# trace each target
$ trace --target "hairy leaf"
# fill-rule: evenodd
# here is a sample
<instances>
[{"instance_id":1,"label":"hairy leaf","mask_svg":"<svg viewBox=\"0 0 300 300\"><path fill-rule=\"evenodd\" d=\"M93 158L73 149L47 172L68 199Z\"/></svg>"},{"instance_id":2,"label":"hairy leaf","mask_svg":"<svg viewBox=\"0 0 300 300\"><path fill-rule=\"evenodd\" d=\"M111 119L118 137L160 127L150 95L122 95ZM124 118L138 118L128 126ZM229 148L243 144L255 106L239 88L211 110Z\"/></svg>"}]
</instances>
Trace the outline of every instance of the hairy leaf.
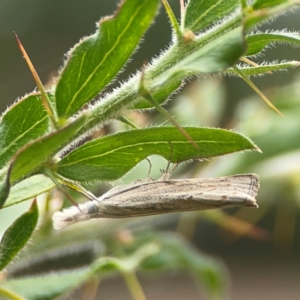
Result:
<instances>
[{"instance_id":1,"label":"hairy leaf","mask_svg":"<svg viewBox=\"0 0 300 300\"><path fill-rule=\"evenodd\" d=\"M49 121L47 114L42 104L39 96L31 94L25 97L17 102L6 111L1 120L0 127L0 132L1 136L0 143L0 168L7 164L11 158L15 155L16 151L21 148L29 142L43 135L48 131Z\"/></svg>"},{"instance_id":2,"label":"hairy leaf","mask_svg":"<svg viewBox=\"0 0 300 300\"><path fill-rule=\"evenodd\" d=\"M30 300L37 300L41 299L45 300L49 299L49 300L69 292L76 288L83 283L98 276L104 277L108 274L113 273L131 272L138 268L143 260L149 256L157 253L159 249L156 245L151 244L146 246L145 246L138 250L129 257L119 259L112 257L102 257L97 260L88 268L79 269L74 272L61 272L53 274L35 277L27 277L20 279L13 279L8 281L1 285L6 288L10 288Z\"/></svg>"},{"instance_id":3,"label":"hairy leaf","mask_svg":"<svg viewBox=\"0 0 300 300\"><path fill-rule=\"evenodd\" d=\"M31 172L35 169L52 154L59 149L66 143L70 140L70 139L82 126L85 122L86 119L84 115L83 116L67 126L59 130L48 135L38 139L24 147L16 154L11 173L11 181L17 180Z\"/></svg>"},{"instance_id":4,"label":"hairy leaf","mask_svg":"<svg viewBox=\"0 0 300 300\"><path fill-rule=\"evenodd\" d=\"M75 283L81 282L81 280L87 272L85 268L71 272L62 272L43 275L19 278L9 280L1 284L0 286L12 290L22 296L26 299L35 300L51 300L63 294Z\"/></svg>"},{"instance_id":5,"label":"hairy leaf","mask_svg":"<svg viewBox=\"0 0 300 300\"><path fill-rule=\"evenodd\" d=\"M255 66L238 66L239 68L245 75L250 76L258 76L273 73L271 72L281 71L292 68L298 67L300 63L297 61L289 61L291 62L273 63ZM230 68L225 72L231 75L233 74L238 75L239 75L235 70Z\"/></svg>"},{"instance_id":6,"label":"hairy leaf","mask_svg":"<svg viewBox=\"0 0 300 300\"><path fill-rule=\"evenodd\" d=\"M28 200L33 198L54 188L56 186L55 185L52 180L45 176L41 174L37 175L35 175L28 178L19 182L12 187L9 195L6 202L5 203L4 207L6 207L19 203L23 201Z\"/></svg>"},{"instance_id":7,"label":"hairy leaf","mask_svg":"<svg viewBox=\"0 0 300 300\"><path fill-rule=\"evenodd\" d=\"M123 2L114 17L106 17L99 22L99 29L95 34L83 40L70 52L68 61L59 78L55 93L57 111L59 118L67 118L75 113L85 104L93 98L114 78L124 65L138 44L142 36L149 26L157 11L159 0L132 0Z\"/></svg>"},{"instance_id":8,"label":"hairy leaf","mask_svg":"<svg viewBox=\"0 0 300 300\"><path fill-rule=\"evenodd\" d=\"M230 67L241 57L246 49L242 28L240 27L231 31L203 46L198 45L199 50L189 51L184 58L179 58L179 53L186 53L186 49L174 49L169 52L166 61L178 62L173 65L164 66L154 65L145 71L145 81L144 85L158 103L162 103L166 101L172 92L179 88L182 82L187 76L208 74L217 72L221 72ZM138 109L153 107L148 101L138 96L137 89L141 75L138 75L128 82L121 88L102 101L95 107L91 109L91 116L82 130L83 132L99 123L99 120L105 121L110 118L117 115L123 111L124 107L131 107Z\"/></svg>"},{"instance_id":9,"label":"hairy leaf","mask_svg":"<svg viewBox=\"0 0 300 300\"><path fill-rule=\"evenodd\" d=\"M65 177L79 181L104 180L116 180L122 176L138 163L147 157L154 154L162 156L174 163L179 163L191 159L199 159L222 155L238 151L249 150L257 150L256 146L247 138L237 133L228 130L208 128L184 128L199 147L197 150L175 127L161 127L129 131L101 138L88 142L70 153L59 162L57 166L57 173Z\"/></svg>"},{"instance_id":10,"label":"hairy leaf","mask_svg":"<svg viewBox=\"0 0 300 300\"><path fill-rule=\"evenodd\" d=\"M277 15L284 14L287 10L292 9L298 4L298 0L258 0L253 3L253 11L246 13L246 18L244 18L244 26L246 30L251 28L268 19L270 19Z\"/></svg>"},{"instance_id":11,"label":"hairy leaf","mask_svg":"<svg viewBox=\"0 0 300 300\"><path fill-rule=\"evenodd\" d=\"M255 55L262 51L268 44L281 43L287 44L291 44L298 47L300 46L300 37L299 33L295 32L289 32L279 31L277 32L257 33L247 36L246 40L247 42L248 47L247 51L246 56L250 56Z\"/></svg>"}]
</instances>

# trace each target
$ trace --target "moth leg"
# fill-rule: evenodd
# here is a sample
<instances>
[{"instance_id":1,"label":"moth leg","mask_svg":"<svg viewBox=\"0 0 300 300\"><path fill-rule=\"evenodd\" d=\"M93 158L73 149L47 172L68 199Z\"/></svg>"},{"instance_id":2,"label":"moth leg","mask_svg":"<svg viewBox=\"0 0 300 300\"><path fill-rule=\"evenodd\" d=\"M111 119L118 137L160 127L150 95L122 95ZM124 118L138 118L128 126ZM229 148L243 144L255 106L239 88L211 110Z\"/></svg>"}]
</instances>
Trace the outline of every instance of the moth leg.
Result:
<instances>
[{"instance_id":1,"label":"moth leg","mask_svg":"<svg viewBox=\"0 0 300 300\"><path fill-rule=\"evenodd\" d=\"M165 181L169 180L174 171L176 170L179 164L177 163L175 164L171 170L172 171L169 171L171 164L173 152L173 149L172 144L169 140L170 150L170 158L169 158L167 166L165 170L160 170L162 174L162 176L157 180L160 181Z\"/></svg>"}]
</instances>

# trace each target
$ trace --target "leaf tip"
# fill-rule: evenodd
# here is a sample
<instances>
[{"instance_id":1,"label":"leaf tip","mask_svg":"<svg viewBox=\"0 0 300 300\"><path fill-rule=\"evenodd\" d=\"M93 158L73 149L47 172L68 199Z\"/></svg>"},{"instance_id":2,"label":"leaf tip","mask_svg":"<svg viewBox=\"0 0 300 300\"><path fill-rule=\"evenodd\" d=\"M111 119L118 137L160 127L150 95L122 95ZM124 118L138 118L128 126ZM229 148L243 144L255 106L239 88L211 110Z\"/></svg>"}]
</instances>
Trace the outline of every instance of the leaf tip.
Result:
<instances>
[{"instance_id":1,"label":"leaf tip","mask_svg":"<svg viewBox=\"0 0 300 300\"><path fill-rule=\"evenodd\" d=\"M254 150L260 153L263 153L261 149L259 147L255 146Z\"/></svg>"},{"instance_id":2,"label":"leaf tip","mask_svg":"<svg viewBox=\"0 0 300 300\"><path fill-rule=\"evenodd\" d=\"M30 212L31 210L31 212L37 209L37 200L35 197L29 209Z\"/></svg>"}]
</instances>

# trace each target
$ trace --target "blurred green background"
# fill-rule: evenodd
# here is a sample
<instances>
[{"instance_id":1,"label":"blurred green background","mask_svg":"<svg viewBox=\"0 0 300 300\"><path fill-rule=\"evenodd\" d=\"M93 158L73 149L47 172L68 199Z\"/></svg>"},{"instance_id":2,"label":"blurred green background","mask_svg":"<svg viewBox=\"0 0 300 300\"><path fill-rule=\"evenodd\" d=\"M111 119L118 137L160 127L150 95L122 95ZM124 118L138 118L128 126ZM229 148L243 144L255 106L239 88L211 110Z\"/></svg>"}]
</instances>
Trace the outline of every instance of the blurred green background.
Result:
<instances>
[{"instance_id":1,"label":"blurred green background","mask_svg":"<svg viewBox=\"0 0 300 300\"><path fill-rule=\"evenodd\" d=\"M172 178L219 176L245 172L255 172L261 176L261 187L257 200L260 207L258 210L250 209L227 209L224 214L218 212L210 213L189 213L152 218L143 218L131 225L131 229L154 227L163 230L177 230L204 252L221 260L228 268L230 280L229 299L291 299L297 299L300 294L300 209L300 92L299 88L300 74L297 69L253 79L257 85L281 111L285 117L281 117L269 108L240 78L207 78L200 81L189 82L181 93L174 96L168 107L180 124L221 127L236 130L248 136L262 149L263 153L239 153L202 162L184 163ZM18 48L13 35L13 30L17 33L32 60L44 83L50 83L65 59L64 54L82 37L95 32L95 24L100 18L115 11L117 1L73 0L56 1L36 0L23 1L19 0L11 1L0 1L0 103L2 112L19 97L35 89L35 84ZM153 276L141 275L141 281L148 299L205 299L199 287L184 273L170 272ZM171 41L171 30L165 13L162 8L154 24L147 33L141 46L114 85L125 79L162 50ZM118 277L105 280L99 287L99 299L131 299L123 280ZM279 45L267 51L258 61L289 60L300 60L299 50L289 46ZM266 24L259 29L278 29L299 30L299 12L280 17L272 24ZM29 202L1 211L0 230L1 234L19 214L28 207ZM164 123L163 117L156 113L133 113L129 116L141 126L148 126ZM146 177L149 166L147 162L143 162L125 177L123 182L127 182L140 178ZM167 162L155 157L152 160L152 177L159 178L159 169L165 168ZM105 128L106 132L120 129L120 124L113 124ZM169 1L177 15L179 11L179 1ZM74 298L80 293L74 293Z\"/></svg>"}]
</instances>

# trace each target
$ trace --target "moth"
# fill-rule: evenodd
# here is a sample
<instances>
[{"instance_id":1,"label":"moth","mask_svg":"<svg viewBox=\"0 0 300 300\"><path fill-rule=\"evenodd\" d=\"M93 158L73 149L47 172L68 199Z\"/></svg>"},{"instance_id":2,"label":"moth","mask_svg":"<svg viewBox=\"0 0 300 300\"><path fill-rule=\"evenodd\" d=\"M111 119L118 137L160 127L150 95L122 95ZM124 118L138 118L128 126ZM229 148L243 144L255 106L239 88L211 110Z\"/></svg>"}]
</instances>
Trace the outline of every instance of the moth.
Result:
<instances>
[{"instance_id":1,"label":"moth","mask_svg":"<svg viewBox=\"0 0 300 300\"><path fill-rule=\"evenodd\" d=\"M259 177L255 174L242 174L240 175L229 176L214 178L205 178L169 180L167 176L163 176L161 180L155 181L149 179L144 181L132 183L128 185L119 186L112 189L97 199L79 205L79 207L73 206L62 211L54 213L53 218L53 225L55 229L60 229L71 224L96 218L120 218L135 217L180 212L195 211L228 207L258 207L255 199L259 186Z\"/></svg>"}]
</instances>

